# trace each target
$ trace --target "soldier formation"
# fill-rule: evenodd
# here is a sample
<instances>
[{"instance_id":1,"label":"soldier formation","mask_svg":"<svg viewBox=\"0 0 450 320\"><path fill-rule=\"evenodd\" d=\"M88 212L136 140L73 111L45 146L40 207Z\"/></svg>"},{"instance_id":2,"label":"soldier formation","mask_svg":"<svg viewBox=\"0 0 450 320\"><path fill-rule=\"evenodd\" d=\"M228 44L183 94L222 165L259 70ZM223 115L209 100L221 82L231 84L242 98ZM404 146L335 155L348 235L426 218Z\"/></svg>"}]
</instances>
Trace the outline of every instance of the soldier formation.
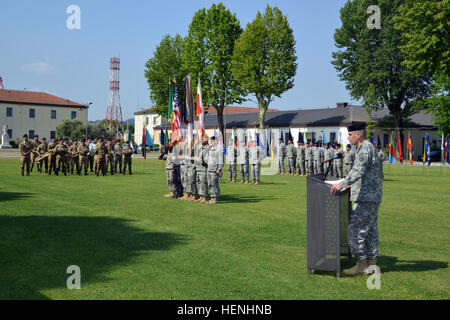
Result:
<instances>
[{"instance_id":1,"label":"soldier formation","mask_svg":"<svg viewBox=\"0 0 450 320\"><path fill-rule=\"evenodd\" d=\"M279 139L279 145L275 148L277 156L278 174L286 174L285 169L285 159L287 164L287 174L291 175L306 176L314 174L324 174L328 169L328 174L337 178L343 178L343 164L345 164L345 176L349 172L353 165L355 160L355 153L348 144L345 151L341 149L341 145L338 143L332 144L328 142L325 150L321 141L314 144L308 139L306 143L299 141L296 148L290 139L287 146L283 143L282 139ZM329 160L341 153L337 159Z\"/></svg>"},{"instance_id":2,"label":"soldier formation","mask_svg":"<svg viewBox=\"0 0 450 320\"><path fill-rule=\"evenodd\" d=\"M128 140L123 148L118 139L108 140L106 145L103 138L94 141L86 139L70 141L67 139L58 139L52 138L49 144L44 137L40 142L37 134L30 143L27 135L23 135L23 141L19 144L21 176L24 176L25 170L28 177L33 170L36 163L38 173L43 173L59 175L60 171L65 177L67 173L81 175L83 171L85 176L90 172L95 172L96 176L102 175L107 176L109 167L109 174L113 175L117 173L126 174L127 166L129 174L132 174L132 158L133 150Z\"/></svg>"}]
</instances>

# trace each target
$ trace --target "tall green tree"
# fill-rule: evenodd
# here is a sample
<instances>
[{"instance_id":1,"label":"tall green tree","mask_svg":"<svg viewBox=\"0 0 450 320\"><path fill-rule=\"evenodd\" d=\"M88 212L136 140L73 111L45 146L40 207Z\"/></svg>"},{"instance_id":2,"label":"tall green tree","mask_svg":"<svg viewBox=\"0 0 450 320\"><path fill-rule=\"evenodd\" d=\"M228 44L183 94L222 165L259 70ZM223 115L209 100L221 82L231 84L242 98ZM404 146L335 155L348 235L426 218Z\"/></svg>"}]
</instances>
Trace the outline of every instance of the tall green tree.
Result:
<instances>
[{"instance_id":1,"label":"tall green tree","mask_svg":"<svg viewBox=\"0 0 450 320\"><path fill-rule=\"evenodd\" d=\"M184 80L187 74L182 67L183 38L178 34L173 37L167 34L156 48L152 58L147 61L145 65L145 74L150 92L150 98L154 105L154 111L162 116L167 117L169 98L169 80L176 80L178 85L178 93L180 102L184 102Z\"/></svg>"},{"instance_id":2,"label":"tall green tree","mask_svg":"<svg viewBox=\"0 0 450 320\"><path fill-rule=\"evenodd\" d=\"M334 33L335 44L338 50L332 54L332 62L339 74L340 79L345 81L346 87L354 99L363 101L364 106L374 110L387 107L394 119L396 130L401 132L404 120L411 114L412 102L416 97L426 97L430 95L429 75L420 76L412 69L404 65L405 55L400 49L404 44L404 39L400 30L395 29L393 17L398 16L400 6L405 0L378 0L377 4L381 10L380 15L381 29L370 29L367 24L370 14L366 10L373 4L373 0L353 0L346 3L339 13L343 25Z\"/></svg>"},{"instance_id":3,"label":"tall green tree","mask_svg":"<svg viewBox=\"0 0 450 320\"><path fill-rule=\"evenodd\" d=\"M266 111L272 101L294 86L294 78L296 74L297 66L296 60L295 41L292 30L289 25L287 17L276 7L272 8L267 4L265 13L261 14L258 10L256 17L252 22L248 23L244 31L236 43L232 63L233 76L247 92L255 95L258 104L259 112L259 127L264 129Z\"/></svg>"},{"instance_id":4,"label":"tall green tree","mask_svg":"<svg viewBox=\"0 0 450 320\"><path fill-rule=\"evenodd\" d=\"M449 44L450 28L450 0L405 0L405 4L400 7L400 15L395 18L396 28L401 31L406 43L401 48L405 55L405 59L404 63L410 68L414 68L419 75L432 75L434 79L432 86L432 97L427 99L417 99L416 104L419 108L423 108L434 114L433 122L438 127L440 132L446 135L450 135L450 48Z\"/></svg>"},{"instance_id":5,"label":"tall green tree","mask_svg":"<svg viewBox=\"0 0 450 320\"><path fill-rule=\"evenodd\" d=\"M56 130L57 138L61 139L80 139L85 138L86 132L86 125L82 122L81 121L76 119L74 120L64 119L61 123L57 125Z\"/></svg>"},{"instance_id":6,"label":"tall green tree","mask_svg":"<svg viewBox=\"0 0 450 320\"><path fill-rule=\"evenodd\" d=\"M196 12L189 26L188 34L185 39L182 58L183 62L183 69L187 71L191 76L193 81L193 88L197 87L199 77L200 78L202 90L202 95L205 105L209 105L216 109L218 118L219 129L222 133L223 138L225 139L223 116L224 110L226 106L234 103L240 103L245 100L242 97L244 93L243 89L234 79L231 68L231 62L236 41L242 32L238 19L221 3L218 4L213 4L208 10L202 9Z\"/></svg>"}]
</instances>

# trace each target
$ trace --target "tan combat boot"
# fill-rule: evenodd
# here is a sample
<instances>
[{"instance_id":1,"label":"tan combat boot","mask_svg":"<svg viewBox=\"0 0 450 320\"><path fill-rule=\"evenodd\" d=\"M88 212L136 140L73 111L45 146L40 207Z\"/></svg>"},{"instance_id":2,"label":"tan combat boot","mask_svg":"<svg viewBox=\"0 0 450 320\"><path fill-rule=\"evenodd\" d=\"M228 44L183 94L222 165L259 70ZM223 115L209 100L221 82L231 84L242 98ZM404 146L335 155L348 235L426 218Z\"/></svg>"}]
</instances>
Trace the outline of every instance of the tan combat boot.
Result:
<instances>
[{"instance_id":1,"label":"tan combat boot","mask_svg":"<svg viewBox=\"0 0 450 320\"><path fill-rule=\"evenodd\" d=\"M255 183L255 185L259 185L260 183L258 179Z\"/></svg>"},{"instance_id":2,"label":"tan combat boot","mask_svg":"<svg viewBox=\"0 0 450 320\"><path fill-rule=\"evenodd\" d=\"M186 200L187 199L189 195L186 193L184 193L182 197L178 198L181 200Z\"/></svg>"},{"instance_id":3,"label":"tan combat boot","mask_svg":"<svg viewBox=\"0 0 450 320\"><path fill-rule=\"evenodd\" d=\"M200 201L198 202L203 203L208 203L208 201L206 197L202 196Z\"/></svg>"},{"instance_id":4,"label":"tan combat boot","mask_svg":"<svg viewBox=\"0 0 450 320\"><path fill-rule=\"evenodd\" d=\"M367 259L367 266L369 270L369 267L374 266L371 268L376 267L377 267L376 263L377 261L376 257L375 259ZM373 269L372 272L370 272L368 269L368 273L372 273L375 271Z\"/></svg>"},{"instance_id":5,"label":"tan combat boot","mask_svg":"<svg viewBox=\"0 0 450 320\"><path fill-rule=\"evenodd\" d=\"M253 181L249 184L255 184L257 182L255 180L251 180Z\"/></svg>"},{"instance_id":6,"label":"tan combat boot","mask_svg":"<svg viewBox=\"0 0 450 320\"><path fill-rule=\"evenodd\" d=\"M246 181L244 179L240 179L242 180L238 183L242 184Z\"/></svg>"},{"instance_id":7,"label":"tan combat boot","mask_svg":"<svg viewBox=\"0 0 450 320\"><path fill-rule=\"evenodd\" d=\"M247 180L243 183L245 184L249 184L249 179L245 179Z\"/></svg>"},{"instance_id":8,"label":"tan combat boot","mask_svg":"<svg viewBox=\"0 0 450 320\"><path fill-rule=\"evenodd\" d=\"M216 204L217 202L217 198L211 198L211 200L207 203L210 204Z\"/></svg>"},{"instance_id":9,"label":"tan combat boot","mask_svg":"<svg viewBox=\"0 0 450 320\"><path fill-rule=\"evenodd\" d=\"M226 181L228 182L232 182L232 178L229 178L230 179Z\"/></svg>"},{"instance_id":10,"label":"tan combat boot","mask_svg":"<svg viewBox=\"0 0 450 320\"><path fill-rule=\"evenodd\" d=\"M368 274L367 265L367 261L368 260L365 259L357 261L356 265L351 268L343 270L342 273L345 275L352 275L350 276L359 275L366 275Z\"/></svg>"},{"instance_id":11,"label":"tan combat boot","mask_svg":"<svg viewBox=\"0 0 450 320\"><path fill-rule=\"evenodd\" d=\"M192 195L191 196L188 200L191 201L196 201L196 197L194 194Z\"/></svg>"},{"instance_id":12,"label":"tan combat boot","mask_svg":"<svg viewBox=\"0 0 450 320\"><path fill-rule=\"evenodd\" d=\"M165 197L170 198L174 196L174 194L175 193L171 192L163 196Z\"/></svg>"}]
</instances>

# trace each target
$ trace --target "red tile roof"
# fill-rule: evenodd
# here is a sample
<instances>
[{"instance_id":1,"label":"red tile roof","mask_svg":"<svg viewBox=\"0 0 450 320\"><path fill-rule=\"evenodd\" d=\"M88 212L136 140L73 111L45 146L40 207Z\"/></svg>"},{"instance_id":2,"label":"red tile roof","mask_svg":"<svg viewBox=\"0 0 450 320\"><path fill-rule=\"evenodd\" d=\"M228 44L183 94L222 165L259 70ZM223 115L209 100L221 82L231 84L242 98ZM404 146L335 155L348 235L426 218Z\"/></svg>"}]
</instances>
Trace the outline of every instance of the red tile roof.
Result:
<instances>
[{"instance_id":1,"label":"red tile roof","mask_svg":"<svg viewBox=\"0 0 450 320\"><path fill-rule=\"evenodd\" d=\"M20 104L41 105L61 106L70 107L88 108L87 106L82 104L78 103L59 97L43 92L24 91L18 90L14 90L0 89L0 102L4 102Z\"/></svg>"}]
</instances>

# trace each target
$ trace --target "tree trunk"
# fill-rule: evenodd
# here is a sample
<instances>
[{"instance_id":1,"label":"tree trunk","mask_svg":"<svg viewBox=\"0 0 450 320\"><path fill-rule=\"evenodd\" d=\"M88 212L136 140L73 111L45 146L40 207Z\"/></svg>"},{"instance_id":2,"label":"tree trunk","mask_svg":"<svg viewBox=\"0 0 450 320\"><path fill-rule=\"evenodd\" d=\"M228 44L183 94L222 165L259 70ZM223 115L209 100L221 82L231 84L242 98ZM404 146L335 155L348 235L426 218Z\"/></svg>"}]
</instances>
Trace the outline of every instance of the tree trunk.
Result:
<instances>
[{"instance_id":1,"label":"tree trunk","mask_svg":"<svg viewBox=\"0 0 450 320\"><path fill-rule=\"evenodd\" d=\"M265 123L265 117L267 109L267 107L266 107L260 103L259 104L259 127L260 129L264 129Z\"/></svg>"}]
</instances>

